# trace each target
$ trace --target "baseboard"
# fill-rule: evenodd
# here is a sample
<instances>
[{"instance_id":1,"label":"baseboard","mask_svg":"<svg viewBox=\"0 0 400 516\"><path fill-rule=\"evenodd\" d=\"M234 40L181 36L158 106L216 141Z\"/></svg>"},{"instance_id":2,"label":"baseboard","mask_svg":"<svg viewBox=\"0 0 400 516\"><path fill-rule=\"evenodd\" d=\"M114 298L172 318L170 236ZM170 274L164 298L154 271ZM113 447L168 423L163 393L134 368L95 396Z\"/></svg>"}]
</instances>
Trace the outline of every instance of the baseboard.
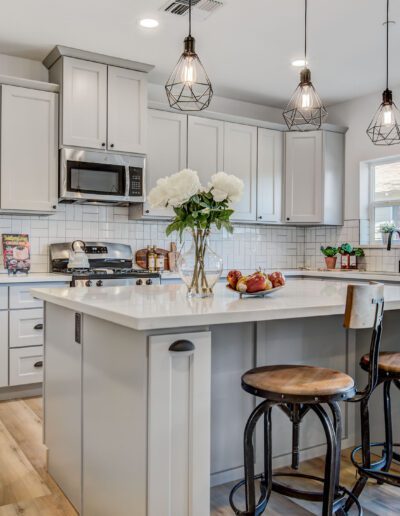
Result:
<instances>
[{"instance_id":1,"label":"baseboard","mask_svg":"<svg viewBox=\"0 0 400 516\"><path fill-rule=\"evenodd\" d=\"M37 384L31 384L16 386L1 388L0 391L0 401L4 401L13 399L17 399L31 397L42 396L42 383Z\"/></svg>"},{"instance_id":2,"label":"baseboard","mask_svg":"<svg viewBox=\"0 0 400 516\"><path fill-rule=\"evenodd\" d=\"M211 477L211 487L242 479L244 475L242 466L237 468L212 474ZM300 460L303 461L311 459L325 455L326 451L326 445L320 445L318 446L303 450L300 453ZM291 465L291 452L283 455L273 458L273 469L276 469ZM355 445L355 437L352 435L342 441L342 449L351 448ZM263 471L263 464L255 464L255 471L257 475Z\"/></svg>"}]
</instances>

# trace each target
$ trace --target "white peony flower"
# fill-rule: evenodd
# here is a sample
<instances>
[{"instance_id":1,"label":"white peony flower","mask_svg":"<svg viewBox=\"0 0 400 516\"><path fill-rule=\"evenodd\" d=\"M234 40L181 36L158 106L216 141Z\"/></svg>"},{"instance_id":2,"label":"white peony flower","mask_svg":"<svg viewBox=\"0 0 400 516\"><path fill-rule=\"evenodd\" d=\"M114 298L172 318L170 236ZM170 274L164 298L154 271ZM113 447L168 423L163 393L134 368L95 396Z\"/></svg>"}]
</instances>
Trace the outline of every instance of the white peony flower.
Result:
<instances>
[{"instance_id":1,"label":"white peony flower","mask_svg":"<svg viewBox=\"0 0 400 516\"><path fill-rule=\"evenodd\" d=\"M147 199L152 208L161 207L166 207L168 203L169 198L168 189L168 178L160 178L157 182L155 187L149 192Z\"/></svg>"},{"instance_id":2,"label":"white peony flower","mask_svg":"<svg viewBox=\"0 0 400 516\"><path fill-rule=\"evenodd\" d=\"M212 194L215 201L218 202L225 201L223 200L227 199L232 202L235 202L239 201L242 195L244 187L243 181L237 177L231 174L227 174L224 172L218 172L212 176L209 185L210 189L212 189Z\"/></svg>"},{"instance_id":3,"label":"white peony flower","mask_svg":"<svg viewBox=\"0 0 400 516\"><path fill-rule=\"evenodd\" d=\"M201 186L197 171L189 169L184 169L179 172L168 177L167 180L167 188L169 197L168 204L174 207L180 206L186 202L200 190Z\"/></svg>"}]
</instances>

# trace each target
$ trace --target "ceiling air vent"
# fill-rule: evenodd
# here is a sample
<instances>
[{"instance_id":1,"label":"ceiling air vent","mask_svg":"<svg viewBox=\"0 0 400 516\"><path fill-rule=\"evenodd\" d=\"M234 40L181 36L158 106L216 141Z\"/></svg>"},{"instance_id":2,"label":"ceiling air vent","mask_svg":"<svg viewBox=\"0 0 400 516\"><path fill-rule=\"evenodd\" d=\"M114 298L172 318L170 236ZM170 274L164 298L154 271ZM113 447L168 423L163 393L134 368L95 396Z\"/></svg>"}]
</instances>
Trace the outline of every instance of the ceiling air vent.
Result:
<instances>
[{"instance_id":1,"label":"ceiling air vent","mask_svg":"<svg viewBox=\"0 0 400 516\"><path fill-rule=\"evenodd\" d=\"M192 13L193 17L203 19L203 20L209 17L214 11L223 6L223 2L216 0L192 0ZM180 16L185 16L188 14L189 6L189 0L170 0L162 6L160 10L167 13Z\"/></svg>"}]
</instances>

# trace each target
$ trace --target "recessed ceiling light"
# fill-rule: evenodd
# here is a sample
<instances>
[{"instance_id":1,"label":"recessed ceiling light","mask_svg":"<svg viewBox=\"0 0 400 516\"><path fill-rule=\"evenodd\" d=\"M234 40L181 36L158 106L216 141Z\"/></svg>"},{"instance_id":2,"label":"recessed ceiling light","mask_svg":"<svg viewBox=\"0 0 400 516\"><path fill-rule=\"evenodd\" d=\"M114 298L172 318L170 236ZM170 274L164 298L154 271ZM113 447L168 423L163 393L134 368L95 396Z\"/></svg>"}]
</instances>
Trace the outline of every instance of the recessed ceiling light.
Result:
<instances>
[{"instance_id":1,"label":"recessed ceiling light","mask_svg":"<svg viewBox=\"0 0 400 516\"><path fill-rule=\"evenodd\" d=\"M151 29L155 28L159 26L159 22L155 19L149 18L144 18L139 21L140 26L146 28Z\"/></svg>"},{"instance_id":2,"label":"recessed ceiling light","mask_svg":"<svg viewBox=\"0 0 400 516\"><path fill-rule=\"evenodd\" d=\"M292 66L297 67L303 67L308 63L303 59L296 59L291 62Z\"/></svg>"}]
</instances>

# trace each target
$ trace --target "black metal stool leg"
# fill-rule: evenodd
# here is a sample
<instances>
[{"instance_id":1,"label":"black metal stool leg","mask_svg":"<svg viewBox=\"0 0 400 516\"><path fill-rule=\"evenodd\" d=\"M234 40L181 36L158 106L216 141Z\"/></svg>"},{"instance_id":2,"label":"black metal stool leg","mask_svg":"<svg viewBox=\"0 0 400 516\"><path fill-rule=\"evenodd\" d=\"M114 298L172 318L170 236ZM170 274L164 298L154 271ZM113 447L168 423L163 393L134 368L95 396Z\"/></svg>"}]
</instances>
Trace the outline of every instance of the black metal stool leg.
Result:
<instances>
[{"instance_id":1,"label":"black metal stool leg","mask_svg":"<svg viewBox=\"0 0 400 516\"><path fill-rule=\"evenodd\" d=\"M393 457L393 434L392 427L391 404L391 394L390 396L391 381L384 382L383 392L384 404L385 426L385 444L384 448L385 458L385 464L382 471L389 471L392 463Z\"/></svg>"},{"instance_id":2,"label":"black metal stool leg","mask_svg":"<svg viewBox=\"0 0 400 516\"><path fill-rule=\"evenodd\" d=\"M291 465L292 469L299 470L299 463L300 459L299 454L300 427L299 410L299 405L294 405L292 411L293 416L292 427L292 463Z\"/></svg>"},{"instance_id":3,"label":"black metal stool leg","mask_svg":"<svg viewBox=\"0 0 400 516\"><path fill-rule=\"evenodd\" d=\"M272 407L269 407L264 414L264 482L266 490L267 501L268 501L272 491L272 424L271 417Z\"/></svg>"}]
</instances>

